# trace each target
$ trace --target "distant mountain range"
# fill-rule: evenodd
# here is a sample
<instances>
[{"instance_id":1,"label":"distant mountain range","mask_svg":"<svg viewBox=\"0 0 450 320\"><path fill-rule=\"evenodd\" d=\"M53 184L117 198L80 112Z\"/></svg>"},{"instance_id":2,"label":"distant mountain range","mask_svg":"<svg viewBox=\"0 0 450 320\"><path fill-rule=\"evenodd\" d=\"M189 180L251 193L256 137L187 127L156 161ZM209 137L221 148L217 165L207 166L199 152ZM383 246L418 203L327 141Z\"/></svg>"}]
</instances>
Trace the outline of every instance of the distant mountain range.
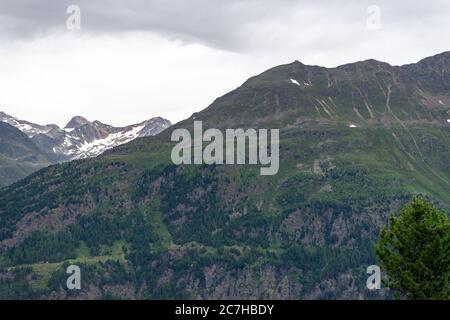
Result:
<instances>
[{"instance_id":1,"label":"distant mountain range","mask_svg":"<svg viewBox=\"0 0 450 320\"><path fill-rule=\"evenodd\" d=\"M11 183L38 169L53 163L98 156L106 150L140 137L151 136L157 134L170 126L170 121L157 117L135 124L124 127L116 127L96 121L91 122L80 116L73 117L63 129L54 124L42 125L19 119L0 111L0 142L2 146L0 150L0 186ZM9 152L16 148L22 152ZM6 145L12 146L7 149Z\"/></svg>"}]
</instances>

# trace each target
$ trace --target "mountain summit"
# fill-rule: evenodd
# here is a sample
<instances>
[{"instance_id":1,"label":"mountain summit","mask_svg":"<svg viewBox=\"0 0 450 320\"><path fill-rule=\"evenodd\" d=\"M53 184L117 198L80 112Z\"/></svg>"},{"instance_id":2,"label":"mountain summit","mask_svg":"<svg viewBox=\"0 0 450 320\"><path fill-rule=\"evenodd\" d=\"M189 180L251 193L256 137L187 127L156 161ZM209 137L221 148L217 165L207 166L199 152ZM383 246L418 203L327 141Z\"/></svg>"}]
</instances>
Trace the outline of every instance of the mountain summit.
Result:
<instances>
[{"instance_id":1,"label":"mountain summit","mask_svg":"<svg viewBox=\"0 0 450 320\"><path fill-rule=\"evenodd\" d=\"M64 128L67 129L74 129L86 124L90 124L90 122L86 119L83 117L79 116L75 116L68 122Z\"/></svg>"},{"instance_id":2,"label":"mountain summit","mask_svg":"<svg viewBox=\"0 0 450 320\"><path fill-rule=\"evenodd\" d=\"M203 119L226 126L259 126L270 123L283 127L287 125L329 123L353 124L360 126L414 122L433 122L446 123L449 117L450 98L447 93L450 89L450 76L449 61L450 53L446 52L423 60L415 64L395 66L372 59L330 68L306 65L297 61L292 63L275 67L249 79L237 89L219 98L205 110L196 114L196 119Z\"/></svg>"}]
</instances>

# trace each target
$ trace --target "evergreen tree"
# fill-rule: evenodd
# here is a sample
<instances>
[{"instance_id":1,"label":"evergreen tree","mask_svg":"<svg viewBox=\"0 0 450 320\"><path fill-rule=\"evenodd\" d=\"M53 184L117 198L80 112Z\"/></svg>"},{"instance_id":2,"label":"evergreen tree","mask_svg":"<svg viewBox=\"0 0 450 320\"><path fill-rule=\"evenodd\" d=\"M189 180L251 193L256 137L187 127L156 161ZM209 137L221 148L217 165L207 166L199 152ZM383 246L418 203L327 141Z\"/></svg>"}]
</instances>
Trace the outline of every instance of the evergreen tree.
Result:
<instances>
[{"instance_id":1,"label":"evergreen tree","mask_svg":"<svg viewBox=\"0 0 450 320\"><path fill-rule=\"evenodd\" d=\"M376 253L382 269L386 274L385 284L394 291L394 297L410 299L450 299L450 289L449 285L450 275L450 220L446 214L421 198L415 197L411 203L402 208L399 216L391 216L389 226L382 230L380 239L375 248Z\"/></svg>"}]
</instances>

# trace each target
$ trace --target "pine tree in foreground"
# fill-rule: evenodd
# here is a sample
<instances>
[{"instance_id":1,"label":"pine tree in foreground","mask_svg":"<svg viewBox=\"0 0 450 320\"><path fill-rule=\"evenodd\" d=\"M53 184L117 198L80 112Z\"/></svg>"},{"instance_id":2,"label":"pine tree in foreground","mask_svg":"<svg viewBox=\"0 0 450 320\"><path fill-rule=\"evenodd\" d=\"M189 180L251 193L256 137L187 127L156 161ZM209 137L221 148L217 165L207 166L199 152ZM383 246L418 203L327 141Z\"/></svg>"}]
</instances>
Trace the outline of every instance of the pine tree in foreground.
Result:
<instances>
[{"instance_id":1,"label":"pine tree in foreground","mask_svg":"<svg viewBox=\"0 0 450 320\"><path fill-rule=\"evenodd\" d=\"M411 204L404 206L398 216L391 215L389 226L382 230L380 239L375 248L376 254L383 272L386 274L385 285L392 289L396 298L417 299L450 299L450 221L446 213L438 209L428 202L415 196Z\"/></svg>"}]
</instances>

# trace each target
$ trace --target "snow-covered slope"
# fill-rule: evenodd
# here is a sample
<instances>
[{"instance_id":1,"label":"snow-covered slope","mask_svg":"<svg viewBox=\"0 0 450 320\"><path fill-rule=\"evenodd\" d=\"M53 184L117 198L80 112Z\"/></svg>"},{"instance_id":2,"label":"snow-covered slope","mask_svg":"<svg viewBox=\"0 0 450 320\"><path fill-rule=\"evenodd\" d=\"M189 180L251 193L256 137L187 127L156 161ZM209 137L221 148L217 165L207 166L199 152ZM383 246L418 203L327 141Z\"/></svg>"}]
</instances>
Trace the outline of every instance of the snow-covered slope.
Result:
<instances>
[{"instance_id":1,"label":"snow-covered slope","mask_svg":"<svg viewBox=\"0 0 450 320\"><path fill-rule=\"evenodd\" d=\"M138 137L142 137L156 135L171 125L169 121L158 117L140 123L121 128L112 127L97 121L70 128L65 127L65 138L62 143L54 147L57 153L63 153L69 156L73 159L77 159L97 156L107 150L114 147L131 141Z\"/></svg>"},{"instance_id":2,"label":"snow-covered slope","mask_svg":"<svg viewBox=\"0 0 450 320\"><path fill-rule=\"evenodd\" d=\"M72 118L64 128L60 128L56 125L39 125L13 117L0 111L0 121L5 122L17 128L23 132L43 151L54 156L59 161L69 160L94 157L113 147L126 143L138 137L151 136L159 133L171 125L170 121L160 117L152 118L141 123L132 125L125 127L114 127L97 121L91 122L82 117L78 116Z\"/></svg>"},{"instance_id":3,"label":"snow-covered slope","mask_svg":"<svg viewBox=\"0 0 450 320\"><path fill-rule=\"evenodd\" d=\"M58 126L54 125L46 125L44 126L32 123L29 122L24 120L20 120L3 112L0 111L0 120L1 122L5 122L17 128L26 134L30 138L38 134L44 133L42 134L44 134L50 131L54 128Z\"/></svg>"}]
</instances>

